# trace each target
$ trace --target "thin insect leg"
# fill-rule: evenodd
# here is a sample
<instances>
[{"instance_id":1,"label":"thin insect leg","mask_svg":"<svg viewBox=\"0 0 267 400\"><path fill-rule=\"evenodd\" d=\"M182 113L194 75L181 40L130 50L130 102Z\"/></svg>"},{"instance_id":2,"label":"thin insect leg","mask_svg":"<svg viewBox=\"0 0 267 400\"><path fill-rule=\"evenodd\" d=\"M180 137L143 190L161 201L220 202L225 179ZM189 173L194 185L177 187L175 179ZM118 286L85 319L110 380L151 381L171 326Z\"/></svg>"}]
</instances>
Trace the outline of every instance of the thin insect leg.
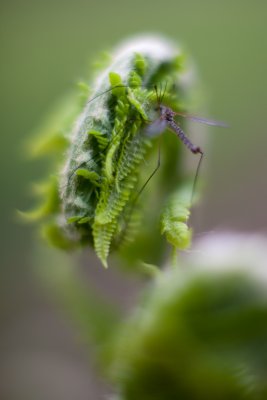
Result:
<instances>
[{"instance_id":1,"label":"thin insect leg","mask_svg":"<svg viewBox=\"0 0 267 400\"><path fill-rule=\"evenodd\" d=\"M159 139L158 156L157 164L155 169L154 170L148 178L142 187L137 194L135 199L134 200L133 204L135 204L138 199L145 188L148 184L152 178L156 173L160 167L161 163L161 158L160 143L160 139Z\"/></svg>"},{"instance_id":2,"label":"thin insect leg","mask_svg":"<svg viewBox=\"0 0 267 400\"><path fill-rule=\"evenodd\" d=\"M93 101L99 97L100 97L105 94L108 93L114 89L119 88L126 88L129 86L125 85L116 85L100 93L89 100L88 100L87 104L91 103Z\"/></svg>"},{"instance_id":3,"label":"thin insect leg","mask_svg":"<svg viewBox=\"0 0 267 400\"><path fill-rule=\"evenodd\" d=\"M190 208L191 208L193 204L193 200L196 188L196 186L200 170L200 169L204 155L204 153L205 152L201 151L199 152L200 156L197 167L194 179L192 190L190 202Z\"/></svg>"},{"instance_id":4,"label":"thin insect leg","mask_svg":"<svg viewBox=\"0 0 267 400\"><path fill-rule=\"evenodd\" d=\"M149 182L155 174L160 167L161 163L160 143L160 141L159 140L158 155L157 165L156 167L145 183L139 191L134 199L132 204L128 213L128 216L124 222L124 227L122 231L124 233L126 230L128 225L131 218L132 213L136 203L141 194ZM122 233L121 237L122 239L124 235Z\"/></svg>"},{"instance_id":5,"label":"thin insect leg","mask_svg":"<svg viewBox=\"0 0 267 400\"><path fill-rule=\"evenodd\" d=\"M194 193L195 191L197 181L200 169L201 164L203 159L204 153L199 146L195 146L189 139L177 123L172 119L168 122L169 129L170 129L177 134L177 135L187 148L194 154L200 154L200 156L193 184L191 198L190 202L190 206L192 206ZM172 114L170 114L171 118Z\"/></svg>"},{"instance_id":6,"label":"thin insect leg","mask_svg":"<svg viewBox=\"0 0 267 400\"><path fill-rule=\"evenodd\" d=\"M105 94L110 92L117 88L126 88L126 89L130 87L129 85L118 84L118 85L113 86L106 90L100 93L89 100L88 100L87 104L91 103L93 101L99 97L100 97ZM141 88L144 85L140 85Z\"/></svg>"},{"instance_id":7,"label":"thin insect leg","mask_svg":"<svg viewBox=\"0 0 267 400\"><path fill-rule=\"evenodd\" d=\"M78 171L81 167L82 169L82 164L80 164L80 165L74 168L74 169L68 177L67 182L64 186L61 187L61 190L65 190L69 185L71 180L75 174L77 170Z\"/></svg>"},{"instance_id":8,"label":"thin insect leg","mask_svg":"<svg viewBox=\"0 0 267 400\"><path fill-rule=\"evenodd\" d=\"M62 187L62 191L63 190L69 185L71 180L75 174L77 170L78 170L83 167L83 163L81 163L81 164L74 168L74 169L68 177L67 183ZM112 144L115 139L115 137L112 138L112 139L106 146L102 151L104 154ZM98 162L99 161L101 157L99 156L96 161ZM85 167L86 169L86 166Z\"/></svg>"}]
</instances>

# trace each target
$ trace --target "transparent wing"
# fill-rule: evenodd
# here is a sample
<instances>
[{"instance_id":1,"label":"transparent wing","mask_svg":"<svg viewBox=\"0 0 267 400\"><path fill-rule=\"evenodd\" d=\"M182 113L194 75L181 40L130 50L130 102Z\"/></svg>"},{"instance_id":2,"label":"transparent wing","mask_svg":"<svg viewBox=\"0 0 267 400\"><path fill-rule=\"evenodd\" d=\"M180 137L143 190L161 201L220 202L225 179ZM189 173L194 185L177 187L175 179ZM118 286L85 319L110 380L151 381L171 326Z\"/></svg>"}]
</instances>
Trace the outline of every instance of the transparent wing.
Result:
<instances>
[{"instance_id":1,"label":"transparent wing","mask_svg":"<svg viewBox=\"0 0 267 400\"><path fill-rule=\"evenodd\" d=\"M175 115L183 117L188 119L194 122L202 123L208 125L213 126L217 126L227 128L228 126L227 124L221 121L212 120L195 116L193 115L177 112L176 111Z\"/></svg>"},{"instance_id":2,"label":"transparent wing","mask_svg":"<svg viewBox=\"0 0 267 400\"><path fill-rule=\"evenodd\" d=\"M145 129L145 133L149 136L152 137L157 136L163 132L166 129L167 125L167 121L163 119L159 118L153 122L148 125Z\"/></svg>"}]
</instances>

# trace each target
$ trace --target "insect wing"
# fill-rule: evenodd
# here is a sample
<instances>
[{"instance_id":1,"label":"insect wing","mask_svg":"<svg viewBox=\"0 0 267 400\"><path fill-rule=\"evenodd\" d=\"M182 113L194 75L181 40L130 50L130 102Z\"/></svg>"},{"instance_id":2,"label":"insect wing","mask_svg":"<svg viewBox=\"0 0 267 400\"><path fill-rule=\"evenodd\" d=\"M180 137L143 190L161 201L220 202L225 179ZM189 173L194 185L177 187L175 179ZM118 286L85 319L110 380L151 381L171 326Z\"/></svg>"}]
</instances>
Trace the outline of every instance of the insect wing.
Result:
<instances>
[{"instance_id":1,"label":"insect wing","mask_svg":"<svg viewBox=\"0 0 267 400\"><path fill-rule=\"evenodd\" d=\"M212 126L217 126L227 128L228 126L227 124L221 121L212 120L195 116L182 113L176 112L175 115L183 117L188 119L194 122L201 123Z\"/></svg>"},{"instance_id":2,"label":"insect wing","mask_svg":"<svg viewBox=\"0 0 267 400\"><path fill-rule=\"evenodd\" d=\"M160 134L166 129L167 125L167 121L163 119L159 118L153 122L146 127L145 132L148 136L153 137L157 136Z\"/></svg>"}]
</instances>

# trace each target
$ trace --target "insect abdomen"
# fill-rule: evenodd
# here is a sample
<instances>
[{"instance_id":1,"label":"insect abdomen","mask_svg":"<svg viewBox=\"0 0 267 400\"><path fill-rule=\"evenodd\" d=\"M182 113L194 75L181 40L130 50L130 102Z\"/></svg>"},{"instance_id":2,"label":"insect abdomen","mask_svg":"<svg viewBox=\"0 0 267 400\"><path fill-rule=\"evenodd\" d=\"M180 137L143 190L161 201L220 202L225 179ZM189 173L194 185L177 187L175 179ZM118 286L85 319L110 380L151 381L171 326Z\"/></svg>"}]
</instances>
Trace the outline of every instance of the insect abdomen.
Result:
<instances>
[{"instance_id":1,"label":"insect abdomen","mask_svg":"<svg viewBox=\"0 0 267 400\"><path fill-rule=\"evenodd\" d=\"M175 132L180 139L191 152L195 154L199 153L203 153L202 152L199 146L195 146L185 134L181 128L176 123L174 120L172 120L168 122L173 131L175 131Z\"/></svg>"}]
</instances>

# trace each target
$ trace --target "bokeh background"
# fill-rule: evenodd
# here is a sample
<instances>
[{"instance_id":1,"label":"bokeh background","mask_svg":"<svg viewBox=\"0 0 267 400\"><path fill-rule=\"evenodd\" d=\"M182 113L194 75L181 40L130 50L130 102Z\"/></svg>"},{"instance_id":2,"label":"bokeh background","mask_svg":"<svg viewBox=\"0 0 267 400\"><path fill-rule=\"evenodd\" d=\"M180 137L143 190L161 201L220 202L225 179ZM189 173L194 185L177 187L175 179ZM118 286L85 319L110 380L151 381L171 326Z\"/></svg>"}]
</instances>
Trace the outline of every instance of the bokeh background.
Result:
<instances>
[{"instance_id":1,"label":"bokeh background","mask_svg":"<svg viewBox=\"0 0 267 400\"><path fill-rule=\"evenodd\" d=\"M1 190L1 216L0 325L0 395L1 399L86 399L97 398L107 391L92 370L87 351L79 339L79 333L64 315L35 275L33 257L35 230L15 222L15 209L27 209L33 204L28 185L40 176L45 167L44 163L25 160L24 143L52 103L87 73L89 62L101 51L109 48L131 35L146 32L161 33L184 45L193 58L198 69L202 85L205 89L209 116L229 122L228 130L209 128L210 140L205 159L206 190L202 206L196 211L197 234L211 230L228 229L266 232L267 217L266 152L267 145L266 124L267 89L267 3L261 0L240 0L230 1L204 0L128 1L58 0L36 1L2 0L0 4L1 60L0 68L1 126L0 168ZM119 306L131 304L135 296L136 281L113 271L103 271L99 264L91 263L89 272L86 257L82 256L76 272L83 278L93 280L93 285L98 286L111 295Z\"/></svg>"}]
</instances>

